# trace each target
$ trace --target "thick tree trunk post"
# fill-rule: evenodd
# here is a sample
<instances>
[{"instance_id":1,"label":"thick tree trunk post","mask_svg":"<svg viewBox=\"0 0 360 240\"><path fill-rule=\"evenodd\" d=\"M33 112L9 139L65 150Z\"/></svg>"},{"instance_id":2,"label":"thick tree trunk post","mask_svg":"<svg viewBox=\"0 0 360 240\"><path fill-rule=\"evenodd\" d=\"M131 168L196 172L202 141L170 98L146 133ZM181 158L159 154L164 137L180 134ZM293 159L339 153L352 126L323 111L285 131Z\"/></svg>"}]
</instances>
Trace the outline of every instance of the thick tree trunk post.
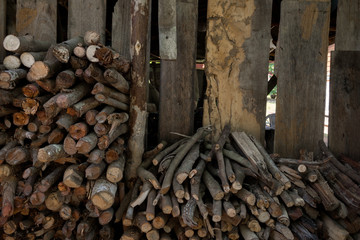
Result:
<instances>
[{"instance_id":1,"label":"thick tree trunk post","mask_svg":"<svg viewBox=\"0 0 360 240\"><path fill-rule=\"evenodd\" d=\"M68 3L68 7L69 11L68 16L68 37L71 38L84 35L86 31L94 31L100 34L100 42L105 44L105 36L106 14L106 1L104 0L86 1L88 0L70 0Z\"/></svg>"},{"instance_id":2,"label":"thick tree trunk post","mask_svg":"<svg viewBox=\"0 0 360 240\"><path fill-rule=\"evenodd\" d=\"M57 33L57 0L17 0L16 23L16 29L17 33L21 36L27 34L33 35L36 40L49 41L47 42L56 43Z\"/></svg>"},{"instance_id":3,"label":"thick tree trunk post","mask_svg":"<svg viewBox=\"0 0 360 240\"><path fill-rule=\"evenodd\" d=\"M294 157L299 157L299 149L306 149L314 152L318 152L317 141L323 138L325 101L326 74L326 67L328 43L328 38L330 14L330 1L282 1L281 15L282 23L280 25L279 40L276 55L276 65L278 81L278 91L276 119L275 151L283 156Z\"/></svg>"},{"instance_id":4,"label":"thick tree trunk post","mask_svg":"<svg viewBox=\"0 0 360 240\"><path fill-rule=\"evenodd\" d=\"M6 2L8 1L4 0L0 0L0 43L2 43L5 37L6 33L6 6L7 8ZM2 63L5 56L5 50L1 45L0 47L0 63Z\"/></svg>"},{"instance_id":5,"label":"thick tree trunk post","mask_svg":"<svg viewBox=\"0 0 360 240\"><path fill-rule=\"evenodd\" d=\"M332 53L331 70L330 99L329 128L329 147L335 155L343 154L354 159L360 159L360 146L356 138L360 133L360 124L355 119L360 117L360 112L357 106L360 104L359 93L360 89L358 84L356 84L357 80L360 76L360 68L356 63L360 58L360 47L356 39L360 38L360 9L353 6L359 6L360 0L347 0L345 1L340 1L338 6L337 21L336 51Z\"/></svg>"},{"instance_id":6,"label":"thick tree trunk post","mask_svg":"<svg viewBox=\"0 0 360 240\"><path fill-rule=\"evenodd\" d=\"M196 53L197 21L198 13L197 15L198 0L190 1L159 1L159 35L160 43L161 69L160 104L159 109L160 113L159 126L159 135L161 139L171 142L173 142L180 137L170 134L170 132L177 132L189 135L193 134L194 108L194 83L196 71L195 67Z\"/></svg>"},{"instance_id":7,"label":"thick tree trunk post","mask_svg":"<svg viewBox=\"0 0 360 240\"><path fill-rule=\"evenodd\" d=\"M114 7L113 17L112 24L112 47L121 55L130 60L130 39L131 29L130 31L131 25L131 15L130 11L131 7L131 0L122 0L117 2Z\"/></svg>"},{"instance_id":8,"label":"thick tree trunk post","mask_svg":"<svg viewBox=\"0 0 360 240\"><path fill-rule=\"evenodd\" d=\"M148 39L150 19L150 0L132 0L131 5L131 22L132 26L131 39L132 67L132 87L130 91L130 117L129 121L130 135L128 143L129 152L129 156L126 164L125 177L128 184L132 184L132 183L136 177L136 169L141 163L144 150L145 130L146 129L147 115L146 103L147 99L147 74L149 66L148 61Z\"/></svg>"},{"instance_id":9,"label":"thick tree trunk post","mask_svg":"<svg viewBox=\"0 0 360 240\"><path fill-rule=\"evenodd\" d=\"M272 1L255 0L243 2L234 0L230 1L224 0L220 1L210 0L208 4L208 27L206 57L206 73L208 86L204 103L204 116L203 121L204 125L210 125L214 126L213 139L217 139L226 123L230 123L233 131L237 131L244 129L262 142L264 138L264 129L266 102L268 61L270 34L270 28Z\"/></svg>"}]
</instances>

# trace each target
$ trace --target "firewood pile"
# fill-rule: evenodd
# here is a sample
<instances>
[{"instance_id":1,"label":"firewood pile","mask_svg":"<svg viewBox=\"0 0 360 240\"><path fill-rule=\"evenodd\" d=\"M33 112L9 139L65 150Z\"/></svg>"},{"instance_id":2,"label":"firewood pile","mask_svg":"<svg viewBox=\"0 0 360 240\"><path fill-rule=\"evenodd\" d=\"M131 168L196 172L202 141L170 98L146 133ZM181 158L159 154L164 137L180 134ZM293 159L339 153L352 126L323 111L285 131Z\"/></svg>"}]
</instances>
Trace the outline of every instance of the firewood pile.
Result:
<instances>
[{"instance_id":1,"label":"firewood pile","mask_svg":"<svg viewBox=\"0 0 360 240\"><path fill-rule=\"evenodd\" d=\"M19 36L8 35L3 42L4 48L11 54L4 59L0 74L0 146L1 211L0 222L2 239L94 239L99 237L103 239L113 239L114 230L110 225L113 221L114 207L119 204L119 193L126 191L122 179L126 160L123 153L126 145L127 122L129 118L129 84L127 80L130 67L130 62L108 47L98 44L100 37L97 33L88 32L82 37L78 37L55 45L35 40L30 36Z\"/></svg>"},{"instance_id":2,"label":"firewood pile","mask_svg":"<svg viewBox=\"0 0 360 240\"><path fill-rule=\"evenodd\" d=\"M138 169L139 178L135 186L125 197L116 214L116 221L121 221L125 229L121 239L200 239L310 239L349 239L359 237L360 223L360 190L358 186L360 177L355 170L359 170L359 164L352 162L354 169L347 164L339 162L321 142L320 146L324 154L322 160L314 161L312 154L303 151L301 160L280 158L276 156L269 156L257 140L243 132L230 132L230 127L226 126L216 144L210 144L205 141L205 136L210 132L209 128L200 128L193 137L183 139L166 148L153 158L145 159Z\"/></svg>"}]
</instances>

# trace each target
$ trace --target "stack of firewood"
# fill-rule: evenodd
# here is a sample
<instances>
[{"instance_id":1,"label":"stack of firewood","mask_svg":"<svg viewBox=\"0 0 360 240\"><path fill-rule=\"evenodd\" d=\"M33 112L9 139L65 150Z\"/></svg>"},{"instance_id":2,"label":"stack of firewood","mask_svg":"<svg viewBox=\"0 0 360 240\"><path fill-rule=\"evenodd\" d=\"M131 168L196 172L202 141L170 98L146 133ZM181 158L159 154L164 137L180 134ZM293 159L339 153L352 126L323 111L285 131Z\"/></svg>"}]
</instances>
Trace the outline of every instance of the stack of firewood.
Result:
<instances>
[{"instance_id":1,"label":"stack of firewood","mask_svg":"<svg viewBox=\"0 0 360 240\"><path fill-rule=\"evenodd\" d=\"M247 239L346 239L359 236L360 224L360 190L358 186L360 177L352 168L339 162L326 148L324 144L320 144L326 158L315 162L312 155L304 151L300 160L286 159L268 155L260 143L254 138L242 132L230 132L230 127L226 126L216 144L210 144L205 141L205 136L210 132L210 128L200 128L194 136L183 139L166 148L153 158L147 158L138 169L139 178L135 186L125 197L116 214L116 221L121 221L125 229L121 239L161 239Z\"/></svg>"},{"instance_id":2,"label":"stack of firewood","mask_svg":"<svg viewBox=\"0 0 360 240\"><path fill-rule=\"evenodd\" d=\"M125 59L110 48L99 44L100 35L88 31L83 37L78 37L55 45L35 40L30 36L17 37L10 35L5 38L3 44L5 49L13 53L4 59L0 74L0 140L0 150L1 208L0 225L2 229L0 239L75 239L93 239L100 235L102 239L113 239L114 230L110 225L113 221L114 208L119 202L118 192L124 192L125 188L122 180L125 163L124 150L126 146L126 139L129 104L129 83L126 79L130 66L129 60Z\"/></svg>"}]
</instances>

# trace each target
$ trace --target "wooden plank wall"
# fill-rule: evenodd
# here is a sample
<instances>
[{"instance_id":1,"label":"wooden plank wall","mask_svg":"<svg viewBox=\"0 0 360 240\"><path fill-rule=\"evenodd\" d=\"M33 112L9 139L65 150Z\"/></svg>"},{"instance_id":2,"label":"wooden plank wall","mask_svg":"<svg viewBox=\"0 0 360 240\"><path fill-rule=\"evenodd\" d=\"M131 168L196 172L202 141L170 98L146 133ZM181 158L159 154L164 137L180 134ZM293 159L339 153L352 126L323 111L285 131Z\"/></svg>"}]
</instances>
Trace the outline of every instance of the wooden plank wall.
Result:
<instances>
[{"instance_id":1,"label":"wooden plank wall","mask_svg":"<svg viewBox=\"0 0 360 240\"><path fill-rule=\"evenodd\" d=\"M106 16L106 0L68 0L68 38L73 38L79 36L83 36L85 32L91 30L99 33L101 37L100 41L105 44L105 38Z\"/></svg>"},{"instance_id":2,"label":"wooden plank wall","mask_svg":"<svg viewBox=\"0 0 360 240\"><path fill-rule=\"evenodd\" d=\"M176 132L188 135L193 134L194 116L194 87L196 54L197 18L197 14L198 0L181 0L176 2L176 53L169 53L174 49L169 49L165 60L161 60L161 76L159 118L159 135L160 139L171 142L175 140L178 136L169 133ZM176 57L176 61L170 59Z\"/></svg>"},{"instance_id":3,"label":"wooden plank wall","mask_svg":"<svg viewBox=\"0 0 360 240\"><path fill-rule=\"evenodd\" d=\"M360 160L360 143L359 139L360 133L360 66L360 51L336 51L332 53L330 88L330 100L329 123L329 148L337 156L343 154L356 160Z\"/></svg>"},{"instance_id":4,"label":"wooden plank wall","mask_svg":"<svg viewBox=\"0 0 360 240\"><path fill-rule=\"evenodd\" d=\"M343 0L339 2L337 16L337 29L335 50L332 54L330 86L330 100L329 123L329 147L335 155L344 154L356 160L360 160L360 141L358 140L360 135L360 73L360 46L359 42L360 36L360 0Z\"/></svg>"},{"instance_id":5,"label":"wooden plank wall","mask_svg":"<svg viewBox=\"0 0 360 240\"><path fill-rule=\"evenodd\" d=\"M33 35L35 39L40 40L56 43L57 31L57 0L17 0L16 23L16 30L19 35L29 34Z\"/></svg>"},{"instance_id":6,"label":"wooden plank wall","mask_svg":"<svg viewBox=\"0 0 360 240\"><path fill-rule=\"evenodd\" d=\"M130 8L131 0L118 0L115 6L112 18L112 48L120 53L120 54L130 60L130 28L131 24L130 13Z\"/></svg>"},{"instance_id":7,"label":"wooden plank wall","mask_svg":"<svg viewBox=\"0 0 360 240\"><path fill-rule=\"evenodd\" d=\"M336 28L335 51L360 51L360 41L359 43L360 37L360 0L341 0L338 4L338 8L336 22Z\"/></svg>"},{"instance_id":8,"label":"wooden plank wall","mask_svg":"<svg viewBox=\"0 0 360 240\"><path fill-rule=\"evenodd\" d=\"M0 49L0 62L1 64L5 56L5 50L2 45L3 40L6 34L6 0L0 0L0 44L1 42Z\"/></svg>"},{"instance_id":9,"label":"wooden plank wall","mask_svg":"<svg viewBox=\"0 0 360 240\"><path fill-rule=\"evenodd\" d=\"M285 157L299 157L299 149L306 149L310 151L318 152L318 141L323 139L325 102L326 76L326 67L330 13L330 1L323 0L305 1L299 1L288 0L282 1L281 10L281 19L278 46L277 45L275 67L278 80L278 92L276 112L275 151Z\"/></svg>"},{"instance_id":10,"label":"wooden plank wall","mask_svg":"<svg viewBox=\"0 0 360 240\"><path fill-rule=\"evenodd\" d=\"M214 126L213 137L216 140L225 124L230 123L233 131L244 130L263 141L264 137L264 133L266 102L269 44L270 40L270 28L272 8L272 0L252 0L248 1L228 0L208 0L208 29L206 47L206 65L207 85L206 98L204 102L204 125L210 125Z\"/></svg>"}]
</instances>

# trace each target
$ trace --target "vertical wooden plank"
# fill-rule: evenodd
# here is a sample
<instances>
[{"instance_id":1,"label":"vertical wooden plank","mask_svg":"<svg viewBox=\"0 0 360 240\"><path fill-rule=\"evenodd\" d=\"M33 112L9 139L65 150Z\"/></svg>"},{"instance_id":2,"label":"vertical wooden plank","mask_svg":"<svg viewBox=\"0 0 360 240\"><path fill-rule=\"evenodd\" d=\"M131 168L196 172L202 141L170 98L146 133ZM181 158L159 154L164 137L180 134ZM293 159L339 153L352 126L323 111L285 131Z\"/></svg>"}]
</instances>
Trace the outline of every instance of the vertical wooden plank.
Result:
<instances>
[{"instance_id":1,"label":"vertical wooden plank","mask_svg":"<svg viewBox=\"0 0 360 240\"><path fill-rule=\"evenodd\" d=\"M5 56L5 50L3 47L3 39L5 38L6 32L6 0L0 0L0 45L0 62L1 64Z\"/></svg>"},{"instance_id":2,"label":"vertical wooden plank","mask_svg":"<svg viewBox=\"0 0 360 240\"><path fill-rule=\"evenodd\" d=\"M130 12L130 8L131 0L118 0L114 7L114 10L112 20L112 47L120 54L130 60L130 29L131 25Z\"/></svg>"},{"instance_id":3,"label":"vertical wooden plank","mask_svg":"<svg viewBox=\"0 0 360 240\"><path fill-rule=\"evenodd\" d=\"M298 1L288 0L282 2L281 9L281 20L280 25L279 40L276 52L276 57L275 68L277 72L278 82L278 93L276 111L275 148L275 152L287 157L299 157L299 149L306 149L310 151L318 152L318 141L323 139L325 102L326 76L326 69L329 25L330 17L330 1L323 0L305 1Z\"/></svg>"},{"instance_id":4,"label":"vertical wooden plank","mask_svg":"<svg viewBox=\"0 0 360 240\"><path fill-rule=\"evenodd\" d=\"M100 41L105 44L105 38L106 16L106 0L69 0L68 5L68 38L73 38L79 36L83 36L85 32L91 30L99 33L101 37Z\"/></svg>"},{"instance_id":5,"label":"vertical wooden plank","mask_svg":"<svg viewBox=\"0 0 360 240\"><path fill-rule=\"evenodd\" d=\"M145 145L145 133L148 113L147 112L147 84L149 65L149 51L150 53L149 43L151 0L131 0L131 57L132 61L131 76L130 103L130 109L129 130L130 134L128 142L128 146L129 152L126 164L125 177L128 185L133 185L137 177L136 170L141 163Z\"/></svg>"},{"instance_id":6,"label":"vertical wooden plank","mask_svg":"<svg viewBox=\"0 0 360 240\"><path fill-rule=\"evenodd\" d=\"M17 0L16 23L16 30L19 35L29 34L33 35L35 39L40 40L56 43L57 33L57 0Z\"/></svg>"},{"instance_id":7,"label":"vertical wooden plank","mask_svg":"<svg viewBox=\"0 0 360 240\"><path fill-rule=\"evenodd\" d=\"M263 142L264 138L268 63L272 1L273 0L248 0L244 1L232 0L208 0L208 27L206 47L206 69L207 85L206 98L204 102L204 125L212 125L214 128L213 135L213 139L217 139L221 131L225 124L230 123L233 131L245 131Z\"/></svg>"},{"instance_id":8,"label":"vertical wooden plank","mask_svg":"<svg viewBox=\"0 0 360 240\"><path fill-rule=\"evenodd\" d=\"M196 71L195 72L197 37L197 21L198 13L197 9L198 5L198 0L178 0L176 4L176 20L177 24L176 29L177 35L176 45L177 53L176 51L177 60L161 60L161 75L159 119L159 133L160 139L171 142L178 138L169 132L176 132L189 135L193 134L194 116L194 82ZM168 58L174 57L174 55L168 54Z\"/></svg>"},{"instance_id":9,"label":"vertical wooden plank","mask_svg":"<svg viewBox=\"0 0 360 240\"><path fill-rule=\"evenodd\" d=\"M335 48L337 52L339 50L344 51L360 51L360 46L359 42L360 36L360 0L342 0L338 2L338 7L336 23L336 41Z\"/></svg>"},{"instance_id":10,"label":"vertical wooden plank","mask_svg":"<svg viewBox=\"0 0 360 240\"><path fill-rule=\"evenodd\" d=\"M158 22L159 30L159 46L160 56L162 60L176 60L177 56L177 36L176 23L177 19L176 10L177 7L176 0L159 0Z\"/></svg>"},{"instance_id":11,"label":"vertical wooden plank","mask_svg":"<svg viewBox=\"0 0 360 240\"><path fill-rule=\"evenodd\" d=\"M360 51L336 51L332 53L331 77L330 88L330 103L329 126L329 147L334 154L337 155L343 154L348 156L355 160L360 160L360 140L359 142L360 130L360 78Z\"/></svg>"}]
</instances>

